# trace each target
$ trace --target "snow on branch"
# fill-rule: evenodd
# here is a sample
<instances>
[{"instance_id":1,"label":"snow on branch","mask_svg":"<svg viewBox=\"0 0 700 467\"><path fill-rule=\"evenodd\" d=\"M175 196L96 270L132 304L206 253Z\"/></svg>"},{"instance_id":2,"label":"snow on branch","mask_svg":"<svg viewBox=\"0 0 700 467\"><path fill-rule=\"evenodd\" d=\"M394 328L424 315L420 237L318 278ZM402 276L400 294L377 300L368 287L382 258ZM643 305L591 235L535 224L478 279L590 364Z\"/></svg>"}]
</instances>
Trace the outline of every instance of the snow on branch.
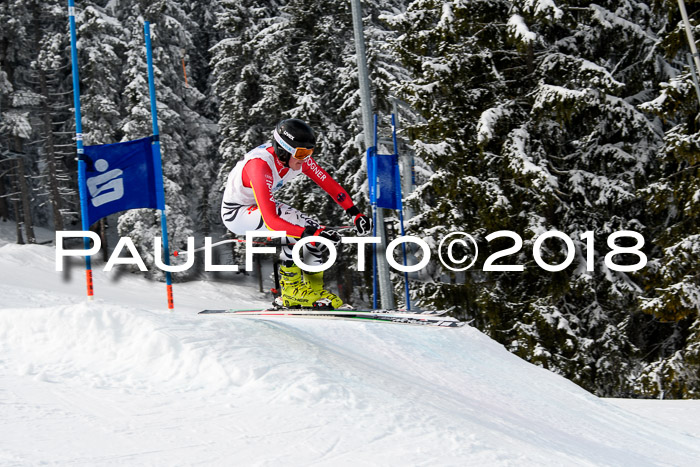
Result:
<instances>
[{"instance_id":1,"label":"snow on branch","mask_svg":"<svg viewBox=\"0 0 700 467\"><path fill-rule=\"evenodd\" d=\"M510 133L503 149L508 158L510 167L524 175L535 175L532 179L533 185L540 189L547 190L558 185L556 177L550 174L547 169L537 164L528 152L529 134L524 128L517 128Z\"/></svg>"},{"instance_id":2,"label":"snow on branch","mask_svg":"<svg viewBox=\"0 0 700 467\"><path fill-rule=\"evenodd\" d=\"M477 124L477 140L480 145L486 143L492 139L496 133L495 127L499 120L510 115L513 112L504 105L500 105L488 109L482 113Z\"/></svg>"},{"instance_id":3,"label":"snow on branch","mask_svg":"<svg viewBox=\"0 0 700 467\"><path fill-rule=\"evenodd\" d=\"M527 44L533 43L537 39L537 35L529 29L524 20L522 16L515 14L508 21L508 30L511 35L517 39Z\"/></svg>"},{"instance_id":4,"label":"snow on branch","mask_svg":"<svg viewBox=\"0 0 700 467\"><path fill-rule=\"evenodd\" d=\"M656 42L657 38L653 33L644 29L640 26L627 20L616 14L596 4L591 4L590 8L593 12L593 18L599 22L603 27L611 29L617 27L630 32L636 36L644 38L652 42Z\"/></svg>"},{"instance_id":5,"label":"snow on branch","mask_svg":"<svg viewBox=\"0 0 700 467\"><path fill-rule=\"evenodd\" d=\"M563 11L559 8L557 6L553 0L526 0L524 3L524 10L536 16L540 16L553 21L561 19L563 16Z\"/></svg>"}]
</instances>

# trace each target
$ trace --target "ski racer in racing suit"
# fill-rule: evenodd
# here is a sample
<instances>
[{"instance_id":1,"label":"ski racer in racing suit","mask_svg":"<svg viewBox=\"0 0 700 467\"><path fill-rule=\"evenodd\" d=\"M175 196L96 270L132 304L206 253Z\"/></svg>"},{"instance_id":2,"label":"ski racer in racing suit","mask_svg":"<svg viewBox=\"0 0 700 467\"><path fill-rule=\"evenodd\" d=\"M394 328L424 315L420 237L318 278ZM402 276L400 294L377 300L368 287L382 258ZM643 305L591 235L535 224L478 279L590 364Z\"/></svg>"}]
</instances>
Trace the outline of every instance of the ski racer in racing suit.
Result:
<instances>
[{"instance_id":1,"label":"ski racer in racing suit","mask_svg":"<svg viewBox=\"0 0 700 467\"><path fill-rule=\"evenodd\" d=\"M233 233L243 235L248 231L266 230L285 231L287 236L282 241L280 275L281 295L275 303L290 307L312 307L325 306L337 308L344 304L338 296L324 289L323 272L312 273L301 270L292 260L292 248L298 239L310 236L318 236L328 239L335 245L341 243L341 236L337 231L326 228L314 219L288 205L274 200L274 193L290 180L302 174L308 176L336 201L351 218L359 235L369 235L372 229L371 219L361 213L345 190L311 157L316 141L315 133L304 121L296 119L287 119L279 122L273 132L273 144L264 144L247 153L236 165L228 176L221 207L221 215L224 225ZM302 249L305 264L314 266L322 264L323 243L305 243Z\"/></svg>"}]
</instances>

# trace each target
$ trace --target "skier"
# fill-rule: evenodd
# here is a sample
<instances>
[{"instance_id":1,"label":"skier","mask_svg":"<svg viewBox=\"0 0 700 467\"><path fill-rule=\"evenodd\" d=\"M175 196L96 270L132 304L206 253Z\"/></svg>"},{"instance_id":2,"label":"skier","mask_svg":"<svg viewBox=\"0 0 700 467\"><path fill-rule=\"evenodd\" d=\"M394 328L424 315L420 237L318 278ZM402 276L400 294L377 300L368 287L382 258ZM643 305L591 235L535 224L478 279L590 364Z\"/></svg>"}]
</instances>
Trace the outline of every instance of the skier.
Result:
<instances>
[{"instance_id":1,"label":"skier","mask_svg":"<svg viewBox=\"0 0 700 467\"><path fill-rule=\"evenodd\" d=\"M341 236L337 231L324 227L317 221L287 204L276 201L273 194L288 181L301 174L308 176L334 199L352 219L358 235L369 235L372 229L371 219L360 212L347 193L311 156L314 150L316 139L314 132L306 123L298 119L286 119L279 122L273 132L272 143L263 144L249 152L236 165L228 176L221 207L221 216L226 227L235 234L243 235L248 231L264 230L285 231L287 236L283 238L280 270L281 300L277 299L276 304L291 307L308 307L327 306L338 309L343 303L338 296L324 289L323 272L312 273L301 270L292 260L292 248L298 239L310 236L319 236L327 239L337 246L341 241ZM304 263L311 266L322 265L323 243L306 243L302 249Z\"/></svg>"}]
</instances>

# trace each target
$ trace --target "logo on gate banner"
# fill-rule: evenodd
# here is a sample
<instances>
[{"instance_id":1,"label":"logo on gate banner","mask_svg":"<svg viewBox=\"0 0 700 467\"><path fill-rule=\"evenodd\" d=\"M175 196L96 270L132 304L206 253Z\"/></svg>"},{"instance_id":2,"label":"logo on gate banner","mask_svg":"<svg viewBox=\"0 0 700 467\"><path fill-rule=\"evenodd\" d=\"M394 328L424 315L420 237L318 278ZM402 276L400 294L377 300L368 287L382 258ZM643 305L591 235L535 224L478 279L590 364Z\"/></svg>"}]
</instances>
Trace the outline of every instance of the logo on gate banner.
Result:
<instances>
[{"instance_id":1,"label":"logo on gate banner","mask_svg":"<svg viewBox=\"0 0 700 467\"><path fill-rule=\"evenodd\" d=\"M144 208L165 209L158 204L156 193L158 189L162 190L162 179L156 181L152 148L153 137L113 144L84 146L84 159L86 163L86 173L88 226L111 214L135 208Z\"/></svg>"}]
</instances>

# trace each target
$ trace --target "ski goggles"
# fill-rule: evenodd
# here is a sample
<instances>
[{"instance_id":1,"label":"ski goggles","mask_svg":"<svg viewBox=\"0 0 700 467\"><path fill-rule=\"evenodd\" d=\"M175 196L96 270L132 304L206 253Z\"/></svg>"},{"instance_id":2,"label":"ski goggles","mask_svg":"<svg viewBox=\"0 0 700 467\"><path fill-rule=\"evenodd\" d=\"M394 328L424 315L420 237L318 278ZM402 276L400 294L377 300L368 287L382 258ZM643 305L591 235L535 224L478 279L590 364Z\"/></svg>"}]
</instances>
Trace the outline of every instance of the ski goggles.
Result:
<instances>
[{"instance_id":1,"label":"ski goggles","mask_svg":"<svg viewBox=\"0 0 700 467\"><path fill-rule=\"evenodd\" d=\"M314 149L301 147L294 148L286 142L283 139L279 134L275 128L273 132L274 137L278 144L285 150L291 154L294 159L301 161L306 161L312 154Z\"/></svg>"}]
</instances>

